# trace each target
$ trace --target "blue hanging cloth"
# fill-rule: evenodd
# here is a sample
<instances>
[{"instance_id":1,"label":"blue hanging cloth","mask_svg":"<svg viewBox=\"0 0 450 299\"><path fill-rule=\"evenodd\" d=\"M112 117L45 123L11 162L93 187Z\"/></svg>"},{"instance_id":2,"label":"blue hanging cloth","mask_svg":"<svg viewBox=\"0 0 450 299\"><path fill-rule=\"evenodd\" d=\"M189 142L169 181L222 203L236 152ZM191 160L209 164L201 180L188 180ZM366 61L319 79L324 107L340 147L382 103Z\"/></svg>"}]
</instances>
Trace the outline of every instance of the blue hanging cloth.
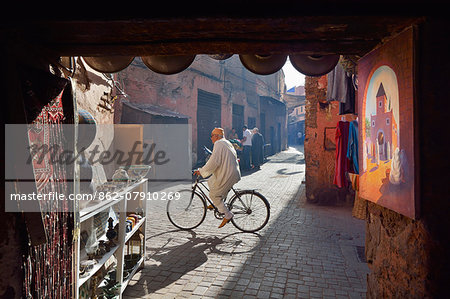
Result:
<instances>
[{"instance_id":1,"label":"blue hanging cloth","mask_svg":"<svg viewBox=\"0 0 450 299\"><path fill-rule=\"evenodd\" d=\"M356 174L359 174L358 157L358 123L355 119L355 121L350 122L349 129L349 133L347 151L347 157L351 162L352 160L353 167Z\"/></svg>"}]
</instances>

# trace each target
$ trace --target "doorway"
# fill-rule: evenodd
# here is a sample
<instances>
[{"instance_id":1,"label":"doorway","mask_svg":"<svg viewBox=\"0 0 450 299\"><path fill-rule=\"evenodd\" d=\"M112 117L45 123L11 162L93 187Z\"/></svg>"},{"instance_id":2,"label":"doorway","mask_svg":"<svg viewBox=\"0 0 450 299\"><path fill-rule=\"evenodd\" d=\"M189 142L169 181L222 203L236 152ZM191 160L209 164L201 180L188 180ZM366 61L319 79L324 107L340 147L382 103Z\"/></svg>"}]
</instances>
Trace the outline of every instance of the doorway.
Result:
<instances>
[{"instance_id":1,"label":"doorway","mask_svg":"<svg viewBox=\"0 0 450 299\"><path fill-rule=\"evenodd\" d=\"M239 139L242 139L242 130L244 123L244 105L234 104L232 106L232 128L236 129L235 130L238 135Z\"/></svg>"},{"instance_id":2,"label":"doorway","mask_svg":"<svg viewBox=\"0 0 450 299\"><path fill-rule=\"evenodd\" d=\"M199 89L198 90L198 98L197 121L197 161L205 161L205 155L203 150L203 146L205 146L211 150L212 150L213 145L210 138L211 131L216 127L221 127L221 99L220 95L212 93Z\"/></svg>"}]
</instances>

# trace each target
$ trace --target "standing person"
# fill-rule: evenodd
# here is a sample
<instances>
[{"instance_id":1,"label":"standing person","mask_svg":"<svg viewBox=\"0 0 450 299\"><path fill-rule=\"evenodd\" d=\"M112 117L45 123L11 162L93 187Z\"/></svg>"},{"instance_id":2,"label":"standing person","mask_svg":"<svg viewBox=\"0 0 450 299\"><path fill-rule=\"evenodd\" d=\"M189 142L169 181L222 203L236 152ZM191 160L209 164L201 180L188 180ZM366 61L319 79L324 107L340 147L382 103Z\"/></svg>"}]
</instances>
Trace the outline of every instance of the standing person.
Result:
<instances>
[{"instance_id":1,"label":"standing person","mask_svg":"<svg viewBox=\"0 0 450 299\"><path fill-rule=\"evenodd\" d=\"M259 134L259 129L255 127L253 130L252 141L252 160L253 164L256 169L260 169L260 165L263 164L264 156L264 138L260 132Z\"/></svg>"},{"instance_id":2,"label":"standing person","mask_svg":"<svg viewBox=\"0 0 450 299\"><path fill-rule=\"evenodd\" d=\"M194 171L194 174L206 177L211 176L208 181L209 191L210 191L209 195L215 206L218 208L219 212L224 214L224 218L219 228L223 227L234 216L224 204L224 200L231 189L241 178L236 152L232 144L228 140L224 138L224 130L221 128L215 128L211 134L211 139L214 145L212 153L206 164L202 167Z\"/></svg>"},{"instance_id":3,"label":"standing person","mask_svg":"<svg viewBox=\"0 0 450 299\"><path fill-rule=\"evenodd\" d=\"M298 139L298 143L299 145L302 144L302 137L303 135L301 131L300 130L297 134Z\"/></svg>"},{"instance_id":4,"label":"standing person","mask_svg":"<svg viewBox=\"0 0 450 299\"><path fill-rule=\"evenodd\" d=\"M232 128L229 134L228 139L230 140L235 139L237 140L239 138L237 133L235 129L236 128Z\"/></svg>"},{"instance_id":5,"label":"standing person","mask_svg":"<svg viewBox=\"0 0 450 299\"><path fill-rule=\"evenodd\" d=\"M251 156L250 158L251 153L252 139L252 134L251 132L245 124L243 127L243 138L241 142L243 146L243 170L250 170L251 168Z\"/></svg>"}]
</instances>

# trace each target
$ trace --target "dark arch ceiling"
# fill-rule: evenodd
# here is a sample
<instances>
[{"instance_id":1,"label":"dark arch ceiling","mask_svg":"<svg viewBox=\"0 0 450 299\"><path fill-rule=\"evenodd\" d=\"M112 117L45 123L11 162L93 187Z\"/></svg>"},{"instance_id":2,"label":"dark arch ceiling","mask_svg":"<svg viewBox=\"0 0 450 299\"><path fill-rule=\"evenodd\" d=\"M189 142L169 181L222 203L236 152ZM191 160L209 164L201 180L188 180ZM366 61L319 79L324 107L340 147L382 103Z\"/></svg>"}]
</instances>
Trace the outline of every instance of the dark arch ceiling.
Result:
<instances>
[{"instance_id":1,"label":"dark arch ceiling","mask_svg":"<svg viewBox=\"0 0 450 299\"><path fill-rule=\"evenodd\" d=\"M43 47L63 56L127 55L138 56L160 54L209 54L232 53L236 54L281 53L364 55L383 40L424 19L422 15L426 13L426 8L417 13L417 7L414 1L390 1L380 0L368 7L362 6L360 1L332 1L328 0L304 1L207 1L178 3L170 1L148 2L146 7L125 1L96 7L78 2L73 2L73 6L59 9L45 10L44 4L34 3L43 13L22 15L20 10L11 9L12 15L0 21L1 36L8 41ZM427 2L427 7L433 7L433 0ZM27 11L32 11L33 7L27 7Z\"/></svg>"}]
</instances>

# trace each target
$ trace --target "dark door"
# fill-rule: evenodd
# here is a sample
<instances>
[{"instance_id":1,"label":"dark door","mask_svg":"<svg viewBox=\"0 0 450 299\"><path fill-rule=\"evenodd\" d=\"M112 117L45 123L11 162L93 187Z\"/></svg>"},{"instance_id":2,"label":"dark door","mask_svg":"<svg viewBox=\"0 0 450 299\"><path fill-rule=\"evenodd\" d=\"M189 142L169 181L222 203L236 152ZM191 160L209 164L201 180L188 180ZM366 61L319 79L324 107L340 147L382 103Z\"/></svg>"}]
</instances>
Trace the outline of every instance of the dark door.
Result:
<instances>
[{"instance_id":1,"label":"dark door","mask_svg":"<svg viewBox=\"0 0 450 299\"><path fill-rule=\"evenodd\" d=\"M270 126L270 136L271 150L271 154L275 154L276 150L275 133L274 127L272 126Z\"/></svg>"},{"instance_id":2,"label":"dark door","mask_svg":"<svg viewBox=\"0 0 450 299\"><path fill-rule=\"evenodd\" d=\"M256 127L256 118L252 117L248 117L248 128L251 130Z\"/></svg>"},{"instance_id":3,"label":"dark door","mask_svg":"<svg viewBox=\"0 0 450 299\"><path fill-rule=\"evenodd\" d=\"M268 143L268 139L266 135L266 129L265 131L266 126L265 117L265 113L260 113L260 126L259 130L260 132L263 136L266 143Z\"/></svg>"},{"instance_id":4,"label":"dark door","mask_svg":"<svg viewBox=\"0 0 450 299\"><path fill-rule=\"evenodd\" d=\"M243 105L233 104L232 109L232 126L236 131L238 135L239 139L242 139L243 130L242 130L244 123L244 107Z\"/></svg>"},{"instance_id":5,"label":"dark door","mask_svg":"<svg viewBox=\"0 0 450 299\"><path fill-rule=\"evenodd\" d=\"M212 150L213 146L210 136L211 136L211 131L216 127L221 127L221 99L220 95L204 91L199 89L198 92L197 122L197 161L204 161L205 157L202 147L205 146Z\"/></svg>"},{"instance_id":6,"label":"dark door","mask_svg":"<svg viewBox=\"0 0 450 299\"><path fill-rule=\"evenodd\" d=\"M280 152L281 150L281 125L279 122L277 125L277 134L276 138L277 142L277 152Z\"/></svg>"}]
</instances>

